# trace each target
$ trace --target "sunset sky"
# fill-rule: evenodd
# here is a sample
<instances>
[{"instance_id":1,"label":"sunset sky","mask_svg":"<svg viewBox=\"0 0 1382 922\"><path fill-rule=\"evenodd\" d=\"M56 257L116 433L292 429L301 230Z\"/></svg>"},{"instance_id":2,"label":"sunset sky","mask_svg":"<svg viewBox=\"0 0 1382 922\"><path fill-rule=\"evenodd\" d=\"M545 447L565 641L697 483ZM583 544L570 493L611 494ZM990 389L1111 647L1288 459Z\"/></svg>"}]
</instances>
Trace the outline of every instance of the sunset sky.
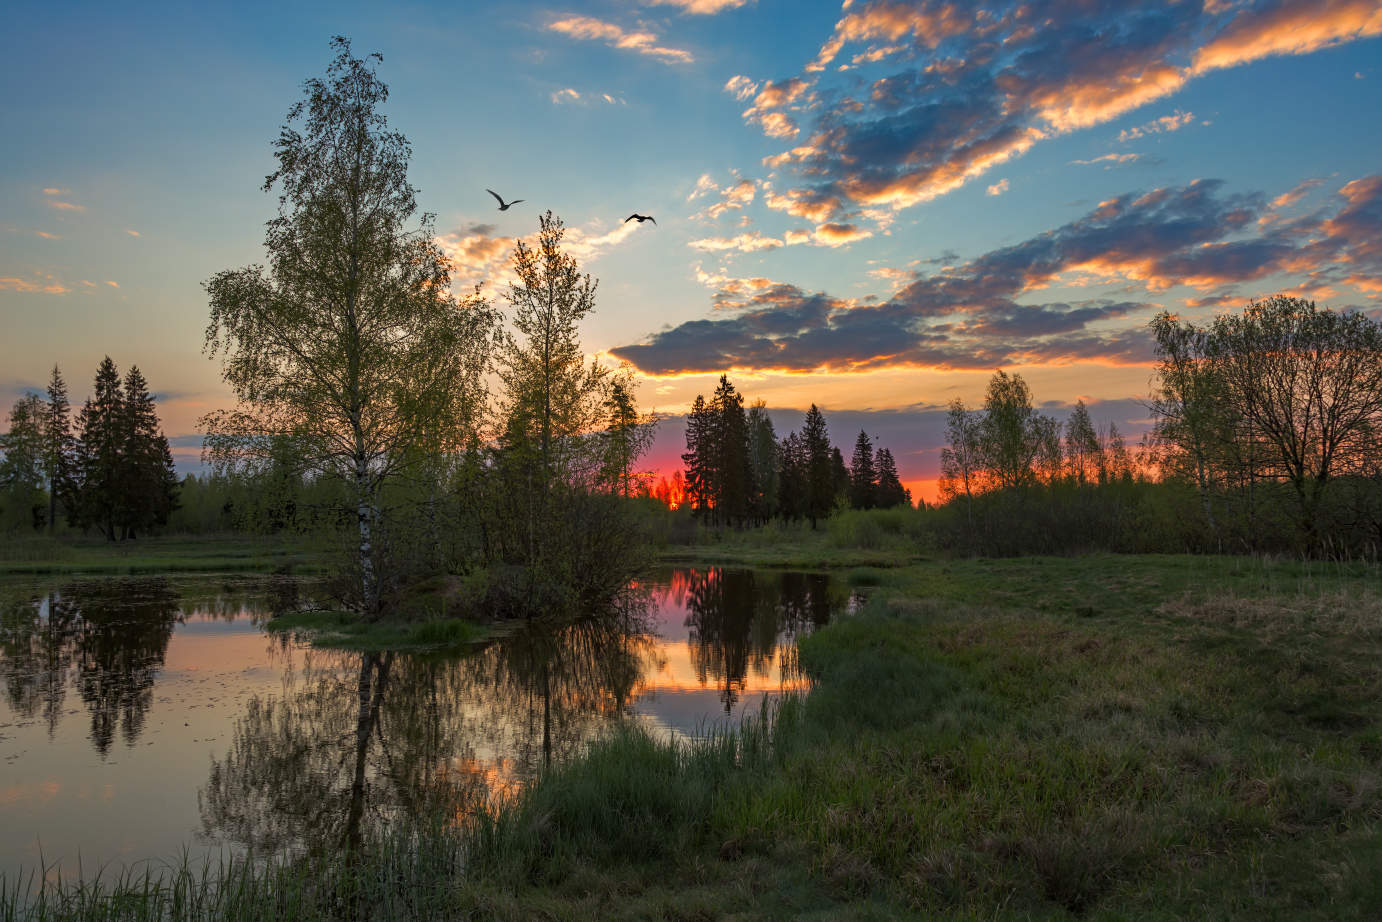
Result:
<instances>
[{"instance_id":1,"label":"sunset sky","mask_svg":"<svg viewBox=\"0 0 1382 922\"><path fill-rule=\"evenodd\" d=\"M1336 309L1382 310L1382 2L1287 2L967 4L772 0L612 0L597 3L145 4L9 3L0 39L0 408L43 384L57 361L80 404L102 355L140 367L155 391L182 470L198 468L197 416L232 401L201 345L209 311L201 283L219 270L263 260L263 229L277 202L258 188L272 167L270 143L305 79L325 73L332 34L350 36L358 55L378 50L391 95L385 114L413 143L411 177L455 265L458 293L478 283L497 294L514 237L531 233L547 207L567 221L570 247L600 284L597 312L584 328L586 348L642 370L641 403L678 415L725 370L749 399L765 398L783 435L815 401L846 455L861 427L893 450L905 481L932 496L947 401L978 402L994 369L1018 371L1057 416L1079 397L1134 438L1142 431L1151 366L1146 321L1163 308L1199 319L1276 291L1305 295ZM683 449L679 419L665 421L650 464L669 473ZM485 187L526 202L500 214ZM620 223L632 210L656 216L657 224Z\"/></svg>"}]
</instances>

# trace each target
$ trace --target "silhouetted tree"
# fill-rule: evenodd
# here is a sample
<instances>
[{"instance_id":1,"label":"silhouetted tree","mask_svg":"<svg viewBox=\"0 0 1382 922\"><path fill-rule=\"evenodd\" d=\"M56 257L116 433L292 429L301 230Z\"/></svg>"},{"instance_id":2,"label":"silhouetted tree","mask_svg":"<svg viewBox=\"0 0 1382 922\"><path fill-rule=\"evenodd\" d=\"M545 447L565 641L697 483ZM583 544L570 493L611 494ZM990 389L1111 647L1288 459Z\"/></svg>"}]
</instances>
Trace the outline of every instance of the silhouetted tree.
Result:
<instances>
[{"instance_id":1,"label":"silhouetted tree","mask_svg":"<svg viewBox=\"0 0 1382 922\"><path fill-rule=\"evenodd\" d=\"M80 523L85 527L95 527L109 540L116 541L124 505L121 498L123 484L126 420L124 401L119 374L113 361L107 355L98 368L93 387L93 396L86 401L79 417L79 434L77 460L80 481L78 501Z\"/></svg>"},{"instance_id":2,"label":"silhouetted tree","mask_svg":"<svg viewBox=\"0 0 1382 922\"><path fill-rule=\"evenodd\" d=\"M1078 485L1096 481L1103 482L1106 476L1105 461L1098 435L1083 401L1078 400L1066 424L1065 455L1069 475Z\"/></svg>"},{"instance_id":3,"label":"silhouetted tree","mask_svg":"<svg viewBox=\"0 0 1382 922\"><path fill-rule=\"evenodd\" d=\"M612 491L627 498L635 494L641 480L647 477L634 471L637 460L650 447L655 431L656 419L639 413L633 397L632 375L626 370L611 378L604 406L606 417L603 454L604 469L601 477Z\"/></svg>"},{"instance_id":4,"label":"silhouetted tree","mask_svg":"<svg viewBox=\"0 0 1382 922\"><path fill-rule=\"evenodd\" d=\"M702 395L697 395L687 419L685 435L687 450L682 456L685 469L686 500L690 503L693 514L699 517L708 516L712 505L715 488L713 458L715 451L713 443L714 431L711 416Z\"/></svg>"},{"instance_id":5,"label":"silhouetted tree","mask_svg":"<svg viewBox=\"0 0 1382 922\"><path fill-rule=\"evenodd\" d=\"M58 510L60 506L70 514L75 483L76 448L66 384L58 367L55 363L47 390L47 403L44 421L43 469L48 488L49 509L48 526L50 534L55 530Z\"/></svg>"},{"instance_id":6,"label":"silhouetted tree","mask_svg":"<svg viewBox=\"0 0 1382 922\"><path fill-rule=\"evenodd\" d=\"M809 464L802 438L795 432L791 432L779 445L778 504L779 515L793 520L805 517L809 512Z\"/></svg>"},{"instance_id":7,"label":"silhouetted tree","mask_svg":"<svg viewBox=\"0 0 1382 922\"><path fill-rule=\"evenodd\" d=\"M806 472L806 502L803 512L815 529L818 519L827 517L832 510L837 493L837 474L825 420L814 402L806 414L801 436ZM838 467L844 467L842 458Z\"/></svg>"},{"instance_id":8,"label":"silhouetted tree","mask_svg":"<svg viewBox=\"0 0 1382 922\"><path fill-rule=\"evenodd\" d=\"M858 509L870 509L878 505L879 480L874 464L874 455L872 442L865 432L861 430L855 444L850 471L849 501L852 507Z\"/></svg>"},{"instance_id":9,"label":"silhouetted tree","mask_svg":"<svg viewBox=\"0 0 1382 922\"><path fill-rule=\"evenodd\" d=\"M708 407L715 432L713 442L715 449L714 463L715 469L714 518L726 524L742 523L748 516L750 509L750 498L755 490L749 458L749 438L743 398L723 374Z\"/></svg>"},{"instance_id":10,"label":"silhouetted tree","mask_svg":"<svg viewBox=\"0 0 1382 922\"><path fill-rule=\"evenodd\" d=\"M777 514L779 507L780 477L779 472L780 461L778 445L772 422L764 402L760 399L749 408L747 418L749 463L754 490L750 503L750 514L756 521L763 522Z\"/></svg>"},{"instance_id":11,"label":"silhouetted tree","mask_svg":"<svg viewBox=\"0 0 1382 922\"><path fill-rule=\"evenodd\" d=\"M901 505L911 505L911 493L901 483L892 453L886 448L882 448L878 451L876 459L877 471L877 506L884 508L890 508Z\"/></svg>"},{"instance_id":12,"label":"silhouetted tree","mask_svg":"<svg viewBox=\"0 0 1382 922\"><path fill-rule=\"evenodd\" d=\"M119 515L124 537L135 537L138 531L165 524L176 505L177 481L169 444L160 427L153 398L142 375L135 365L125 376L123 398L123 448L119 481Z\"/></svg>"}]
</instances>

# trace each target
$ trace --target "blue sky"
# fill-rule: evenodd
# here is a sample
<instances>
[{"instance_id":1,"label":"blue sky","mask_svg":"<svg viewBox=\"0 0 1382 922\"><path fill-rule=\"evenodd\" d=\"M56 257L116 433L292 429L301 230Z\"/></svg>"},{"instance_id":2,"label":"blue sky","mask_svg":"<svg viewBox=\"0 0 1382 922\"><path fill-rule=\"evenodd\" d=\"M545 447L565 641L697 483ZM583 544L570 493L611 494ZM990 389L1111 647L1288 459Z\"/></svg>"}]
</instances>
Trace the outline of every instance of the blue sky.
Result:
<instances>
[{"instance_id":1,"label":"blue sky","mask_svg":"<svg viewBox=\"0 0 1382 922\"><path fill-rule=\"evenodd\" d=\"M955 396L975 402L995 367L1019 372L1057 408L1081 397L1135 435L1149 376L1145 321L1162 307L1200 317L1281 290L1375 312L1382 304L1382 67L1382 6L1374 2L956 4L881 2L633 1L603 3L228 5L12 3L0 44L0 320L0 406L42 382L57 361L80 399L102 354L140 367L157 391L183 466L195 464L195 417L231 399L200 347L208 311L200 283L218 270L262 260L262 233L275 201L258 187L271 167L270 142L305 78L325 71L331 34L349 35L357 53L381 52L390 123L413 142L412 179L457 265L456 283L500 287L507 248L549 207L566 219L573 249L601 283L598 311L584 329L587 348L640 366L643 403L675 414L727 370L749 398L766 398L783 426L813 401L837 416L846 448L860 425L881 434L914 484L935 478L936 411ZM671 421L653 459L667 469L681 447ZM499 214L484 188L528 201ZM633 210L657 216L657 226L618 223Z\"/></svg>"}]
</instances>

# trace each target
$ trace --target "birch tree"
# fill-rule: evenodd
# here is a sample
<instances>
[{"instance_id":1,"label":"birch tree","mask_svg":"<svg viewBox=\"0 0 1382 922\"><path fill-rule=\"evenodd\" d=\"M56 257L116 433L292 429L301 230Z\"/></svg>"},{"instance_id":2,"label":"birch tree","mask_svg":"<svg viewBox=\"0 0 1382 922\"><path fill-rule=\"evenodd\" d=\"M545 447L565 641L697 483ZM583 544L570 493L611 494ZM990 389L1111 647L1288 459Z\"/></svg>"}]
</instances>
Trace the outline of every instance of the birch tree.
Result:
<instances>
[{"instance_id":1,"label":"birch tree","mask_svg":"<svg viewBox=\"0 0 1382 922\"><path fill-rule=\"evenodd\" d=\"M268 222L265 242L268 264L224 270L205 283L212 310L204 348L222 359L223 376L238 398L237 408L204 416L209 458L222 468L253 467L268 460L275 445L292 444L307 473L345 478L353 489L360 607L371 614L381 603L375 540L383 486L421 456L454 450L476 426L483 406L483 377L495 313L478 295L459 301L451 293L448 261L435 242L432 216L424 213L412 227L417 191L406 178L411 149L404 135L389 129L381 110L389 91L375 74L381 56L354 57L347 39L337 37L326 77L306 80L304 98L292 107L273 147L277 165L262 187L280 192L278 215Z\"/></svg>"}]
</instances>

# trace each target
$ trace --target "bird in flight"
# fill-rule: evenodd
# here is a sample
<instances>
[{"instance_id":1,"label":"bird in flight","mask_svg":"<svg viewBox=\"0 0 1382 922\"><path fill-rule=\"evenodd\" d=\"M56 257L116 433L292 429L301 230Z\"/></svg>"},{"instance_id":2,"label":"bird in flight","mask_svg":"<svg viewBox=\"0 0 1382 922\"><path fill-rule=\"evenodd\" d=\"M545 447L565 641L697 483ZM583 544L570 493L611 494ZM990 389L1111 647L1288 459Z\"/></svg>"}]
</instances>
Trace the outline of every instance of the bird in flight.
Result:
<instances>
[{"instance_id":1,"label":"bird in flight","mask_svg":"<svg viewBox=\"0 0 1382 922\"><path fill-rule=\"evenodd\" d=\"M646 221L651 221L656 225L656 220L651 216L647 216L634 213L629 216L623 223L628 223L628 221L636 219L640 224Z\"/></svg>"},{"instance_id":2,"label":"bird in flight","mask_svg":"<svg viewBox=\"0 0 1382 922\"><path fill-rule=\"evenodd\" d=\"M485 190L494 197L499 203L499 211L505 211L510 207L515 204L525 201L526 200L513 200L507 203L496 193L491 190L487 189Z\"/></svg>"}]
</instances>

